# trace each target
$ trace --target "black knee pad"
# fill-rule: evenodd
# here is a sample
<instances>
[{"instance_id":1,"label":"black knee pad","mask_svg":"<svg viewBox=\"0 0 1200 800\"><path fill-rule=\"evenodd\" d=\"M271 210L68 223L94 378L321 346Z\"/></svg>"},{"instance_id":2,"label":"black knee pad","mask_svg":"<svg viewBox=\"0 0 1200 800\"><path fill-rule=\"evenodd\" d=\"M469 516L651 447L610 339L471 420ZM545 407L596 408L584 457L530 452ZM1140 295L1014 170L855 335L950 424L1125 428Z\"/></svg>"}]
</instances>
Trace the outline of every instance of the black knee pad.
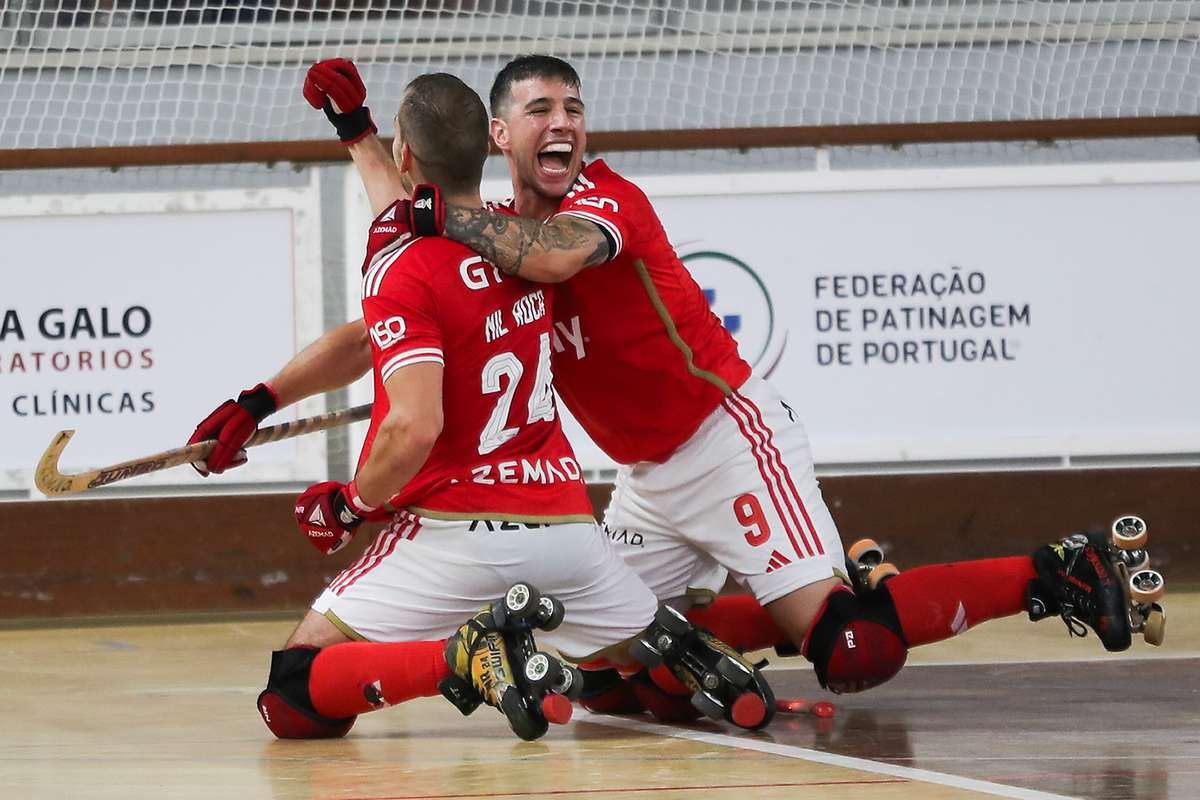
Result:
<instances>
[{"instance_id":1,"label":"black knee pad","mask_svg":"<svg viewBox=\"0 0 1200 800\"><path fill-rule=\"evenodd\" d=\"M804 655L814 666L817 677L824 688L836 693L853 693L876 686L894 677L905 663L908 650L891 595L885 590L858 595L844 589L839 589L830 594L823 609L814 623L805 644Z\"/></svg>"},{"instance_id":2,"label":"black knee pad","mask_svg":"<svg viewBox=\"0 0 1200 800\"><path fill-rule=\"evenodd\" d=\"M321 649L313 647L294 647L273 652L271 665L266 688L258 697L257 704L259 712L267 726L278 738L298 739L337 738L347 734L356 718L332 719L320 715L313 707L308 686L312 663Z\"/></svg>"}]
</instances>

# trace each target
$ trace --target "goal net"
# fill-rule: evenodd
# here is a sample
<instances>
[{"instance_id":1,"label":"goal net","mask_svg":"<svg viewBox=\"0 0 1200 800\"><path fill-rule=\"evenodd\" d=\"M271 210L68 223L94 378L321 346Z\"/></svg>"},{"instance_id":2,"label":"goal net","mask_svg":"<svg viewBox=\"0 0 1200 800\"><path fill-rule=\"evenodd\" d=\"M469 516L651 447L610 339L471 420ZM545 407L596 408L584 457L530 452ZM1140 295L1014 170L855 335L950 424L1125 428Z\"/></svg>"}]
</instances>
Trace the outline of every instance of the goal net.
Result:
<instances>
[{"instance_id":1,"label":"goal net","mask_svg":"<svg viewBox=\"0 0 1200 800\"><path fill-rule=\"evenodd\" d=\"M771 2L767 0L462 1L432 0L396 4L375 0L352 0L327 4L265 0L5 0L0 6L0 137L4 148L54 148L315 139L326 137L325 121L300 99L299 86L306 64L337 55L355 59L364 74L378 119L388 120L406 82L423 71L453 71L486 96L491 78L509 57L524 52L546 52L571 59L584 79L592 131L1170 116L1195 114L1200 93L1200 3L1177 0L969 0L965 2Z\"/></svg>"}]
</instances>

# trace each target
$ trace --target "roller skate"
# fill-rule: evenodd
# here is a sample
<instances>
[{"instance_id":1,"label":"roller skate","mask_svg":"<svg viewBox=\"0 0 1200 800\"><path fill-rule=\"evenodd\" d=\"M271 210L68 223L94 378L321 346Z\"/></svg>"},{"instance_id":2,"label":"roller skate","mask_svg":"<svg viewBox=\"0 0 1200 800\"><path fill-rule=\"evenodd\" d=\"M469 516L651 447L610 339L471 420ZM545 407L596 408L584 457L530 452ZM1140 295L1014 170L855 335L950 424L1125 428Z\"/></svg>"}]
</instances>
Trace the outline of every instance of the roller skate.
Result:
<instances>
[{"instance_id":1,"label":"roller skate","mask_svg":"<svg viewBox=\"0 0 1200 800\"><path fill-rule=\"evenodd\" d=\"M654 621L631 645L630 654L651 670L664 663L676 678L692 692L689 702L702 714L716 720L725 720L745 729L756 730L768 724L776 712L776 699L759 666L747 661L744 656L718 639L706 629L695 626L673 608L662 604L656 613Z\"/></svg>"},{"instance_id":2,"label":"roller skate","mask_svg":"<svg viewBox=\"0 0 1200 800\"><path fill-rule=\"evenodd\" d=\"M445 644L445 658L453 673L438 684L442 694L466 716L483 703L496 707L504 714L515 734L523 740L532 741L547 733L549 722L564 724L571 718L572 703L582 691L583 681L577 668L537 649L532 630L552 631L560 625L566 611L556 598L541 594L530 584L522 582L513 585L504 596L483 609L461 627Z\"/></svg>"},{"instance_id":3,"label":"roller skate","mask_svg":"<svg viewBox=\"0 0 1200 800\"><path fill-rule=\"evenodd\" d=\"M1148 645L1162 645L1165 633L1165 611L1158 602L1166 591L1163 576L1149 567L1149 555L1144 548L1148 535L1146 523L1140 517L1127 515L1115 519L1107 533L1078 533L1039 549L1033 557L1038 578L1031 581L1026 591L1026 603L1030 619L1036 621L1055 614L1062 617L1072 635L1085 636L1088 628L1094 630L1107 651L1122 651L1130 647L1133 633L1140 633Z\"/></svg>"},{"instance_id":4,"label":"roller skate","mask_svg":"<svg viewBox=\"0 0 1200 800\"><path fill-rule=\"evenodd\" d=\"M874 539L864 538L853 543L846 552L846 565L853 589L858 593L873 591L883 580L899 573L899 569L894 565L884 560L884 551Z\"/></svg>"}]
</instances>

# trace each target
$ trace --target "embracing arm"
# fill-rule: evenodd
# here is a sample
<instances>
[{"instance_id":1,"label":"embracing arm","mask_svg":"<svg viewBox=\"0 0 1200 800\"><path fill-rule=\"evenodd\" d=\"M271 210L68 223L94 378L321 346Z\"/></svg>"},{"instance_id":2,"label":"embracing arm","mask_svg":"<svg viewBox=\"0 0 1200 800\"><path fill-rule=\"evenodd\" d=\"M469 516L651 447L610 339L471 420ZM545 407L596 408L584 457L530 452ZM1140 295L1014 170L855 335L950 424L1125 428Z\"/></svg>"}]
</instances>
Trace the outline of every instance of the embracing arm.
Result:
<instances>
[{"instance_id":1,"label":"embracing arm","mask_svg":"<svg viewBox=\"0 0 1200 800\"><path fill-rule=\"evenodd\" d=\"M609 259L613 245L598 225L577 217L561 214L544 223L487 210L447 205L445 219L445 235L473 249L505 273L533 281L554 283L567 280L585 268L601 264Z\"/></svg>"}]
</instances>

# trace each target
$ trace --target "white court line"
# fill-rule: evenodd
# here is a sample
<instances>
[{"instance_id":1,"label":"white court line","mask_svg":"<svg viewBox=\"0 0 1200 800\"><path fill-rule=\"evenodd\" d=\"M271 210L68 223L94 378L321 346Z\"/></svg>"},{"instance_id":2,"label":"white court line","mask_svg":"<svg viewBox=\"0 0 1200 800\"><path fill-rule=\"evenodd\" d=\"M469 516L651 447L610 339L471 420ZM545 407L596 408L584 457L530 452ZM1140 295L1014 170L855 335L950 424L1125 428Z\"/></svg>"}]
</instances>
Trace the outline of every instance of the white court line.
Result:
<instances>
[{"instance_id":1,"label":"white court line","mask_svg":"<svg viewBox=\"0 0 1200 800\"><path fill-rule=\"evenodd\" d=\"M926 783L930 783L1017 800L1072 800L1066 796L947 774L835 754L755 739L677 728L633 719L595 714L577 708L575 715L576 720L657 735L691 740L703 743L748 750Z\"/></svg>"}]
</instances>

